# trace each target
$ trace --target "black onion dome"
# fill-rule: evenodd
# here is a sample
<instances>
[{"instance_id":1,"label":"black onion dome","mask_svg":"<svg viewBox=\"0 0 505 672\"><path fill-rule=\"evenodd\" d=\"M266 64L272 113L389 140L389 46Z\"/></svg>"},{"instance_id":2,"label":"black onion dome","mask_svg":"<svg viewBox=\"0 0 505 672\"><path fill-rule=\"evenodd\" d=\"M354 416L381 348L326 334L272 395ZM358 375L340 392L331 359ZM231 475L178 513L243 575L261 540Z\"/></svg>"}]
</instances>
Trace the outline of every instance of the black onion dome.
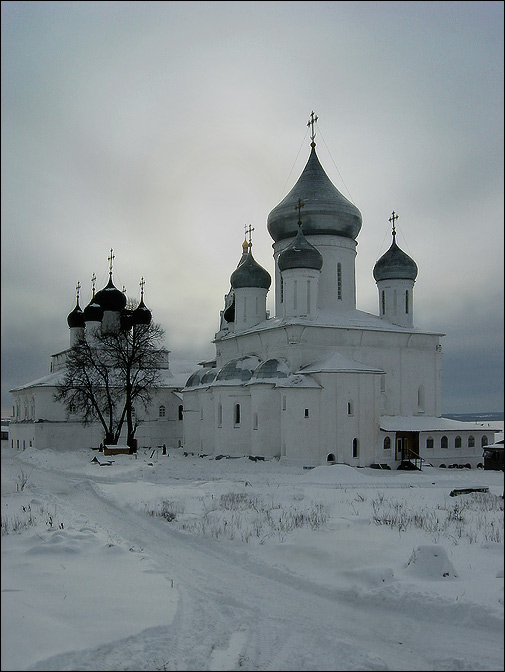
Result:
<instances>
[{"instance_id":1,"label":"black onion dome","mask_svg":"<svg viewBox=\"0 0 505 672\"><path fill-rule=\"evenodd\" d=\"M126 308L121 312L120 319L120 326L123 331L129 331L132 327L134 323L133 312L131 309Z\"/></svg>"},{"instance_id":2,"label":"black onion dome","mask_svg":"<svg viewBox=\"0 0 505 672\"><path fill-rule=\"evenodd\" d=\"M122 292L115 287L112 281L112 274L110 274L107 286L98 292L95 296L95 301L102 307L104 311L120 311L125 308L127 300L123 292Z\"/></svg>"},{"instance_id":3,"label":"black onion dome","mask_svg":"<svg viewBox=\"0 0 505 672\"><path fill-rule=\"evenodd\" d=\"M152 319L152 315L151 311L147 308L142 299L137 308L133 311L132 315L133 323L137 325L141 324L146 325L150 324Z\"/></svg>"},{"instance_id":4,"label":"black onion dome","mask_svg":"<svg viewBox=\"0 0 505 672\"><path fill-rule=\"evenodd\" d=\"M275 242L286 238L293 237L297 234L297 224L298 218L296 207L300 198L304 206L303 212L304 230L304 235L335 235L355 239L359 233L362 225L362 217L358 208L345 198L333 184L326 174L313 147L305 168L294 186L288 194L268 215L267 224L268 231Z\"/></svg>"},{"instance_id":5,"label":"black onion dome","mask_svg":"<svg viewBox=\"0 0 505 672\"><path fill-rule=\"evenodd\" d=\"M293 240L279 256L278 261L279 269L282 271L289 269L302 268L321 270L323 263L323 259L321 253L312 244L308 242L303 234L301 225L299 226L297 234Z\"/></svg>"},{"instance_id":6,"label":"black onion dome","mask_svg":"<svg viewBox=\"0 0 505 672\"><path fill-rule=\"evenodd\" d=\"M82 310L79 305L79 301L77 299L76 305L72 312L67 316L67 323L69 328L77 327L81 328L85 326L84 312Z\"/></svg>"},{"instance_id":7,"label":"black onion dome","mask_svg":"<svg viewBox=\"0 0 505 672\"><path fill-rule=\"evenodd\" d=\"M101 322L103 318L103 309L96 301L94 296L84 310L84 321L87 322L92 321L97 322Z\"/></svg>"},{"instance_id":8,"label":"black onion dome","mask_svg":"<svg viewBox=\"0 0 505 672\"><path fill-rule=\"evenodd\" d=\"M255 261L251 251L250 251L245 260L241 262L231 276L230 280L232 289L251 287L269 289L271 282L271 276L266 270Z\"/></svg>"},{"instance_id":9,"label":"black onion dome","mask_svg":"<svg viewBox=\"0 0 505 672\"><path fill-rule=\"evenodd\" d=\"M415 280L417 276L418 270L417 266L413 259L400 249L396 243L395 237L393 234L393 241L391 246L387 252L377 261L374 267L373 272L374 279L378 281L386 279L406 279Z\"/></svg>"}]
</instances>

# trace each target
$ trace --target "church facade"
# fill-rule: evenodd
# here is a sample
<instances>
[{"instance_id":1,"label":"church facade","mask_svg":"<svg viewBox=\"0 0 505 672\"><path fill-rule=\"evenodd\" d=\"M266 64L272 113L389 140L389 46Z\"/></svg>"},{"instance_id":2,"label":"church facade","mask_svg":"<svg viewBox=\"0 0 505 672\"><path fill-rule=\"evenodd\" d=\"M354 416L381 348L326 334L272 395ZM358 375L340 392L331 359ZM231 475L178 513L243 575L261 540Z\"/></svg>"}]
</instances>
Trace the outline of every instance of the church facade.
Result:
<instances>
[{"instance_id":1,"label":"church facade","mask_svg":"<svg viewBox=\"0 0 505 672\"><path fill-rule=\"evenodd\" d=\"M148 324L152 318L151 311L145 306L143 298L143 279L141 283L141 296L139 305L131 312L126 306L126 295L114 286L112 278L112 249L111 251L108 285L95 294L95 277L92 278L92 298L83 311L79 304L79 283L77 287L76 305L67 318L69 333L69 348L51 356L50 373L42 378L10 390L13 400L13 411L9 428L9 436L12 446L22 450L33 447L39 449L57 449L66 445L98 448L104 440L104 429L97 420L84 425L79 412L68 411L63 403L53 399L58 387L64 380L68 351L84 337L90 343L96 330L123 327L127 321L130 328L136 324ZM181 447L183 434L183 399L181 391L185 380L173 375L169 367L169 351L163 349L158 352L160 367L160 385L152 393L152 400L147 410L142 407L134 409L139 424L136 432L137 446L150 449L165 445L169 449ZM118 442L126 445L126 426Z\"/></svg>"},{"instance_id":2,"label":"church facade","mask_svg":"<svg viewBox=\"0 0 505 672\"><path fill-rule=\"evenodd\" d=\"M416 263L396 244L396 214L392 212L392 245L376 263L372 271L377 285L379 310L377 316L357 310L355 277L356 239L363 225L360 211L338 191L326 174L317 155L312 114L311 152L305 167L291 191L267 216L267 230L273 240L275 316L266 315L266 295L272 287L272 277L253 257L251 236L245 238L237 267L233 270L214 342L216 355L190 376L184 389L184 449L199 454L272 458L309 466L338 462L356 466L406 467L423 464L481 466L483 447L493 440L494 429L441 418L442 333L423 330L414 326L414 286L418 271Z\"/></svg>"},{"instance_id":3,"label":"church facade","mask_svg":"<svg viewBox=\"0 0 505 672\"><path fill-rule=\"evenodd\" d=\"M373 268L378 294L378 315L357 310L355 268L357 237L362 227L362 214L331 182L317 157L314 128L315 118L311 115L311 142L309 158L295 186L267 217L267 230L273 240L274 278L253 258L251 230L232 274L214 338L215 356L188 377L174 376L169 368L168 351L160 351L161 385L154 391L149 409L138 409L137 446L151 449L161 446L200 455L251 456L310 466L334 463L395 468L427 463L438 466L466 465L474 468L483 464L483 448L494 441L495 428L441 418L442 333L417 328L414 319L414 287L418 272L417 264L396 244L396 213L391 213L392 242ZM99 447L105 437L99 422L83 425L80 417L53 398L65 374L65 365L69 350L83 337L91 338L95 330L128 320L151 321L151 314L143 301L143 284L140 303L133 316L126 310L126 296L113 285L111 252L108 285L95 294L93 276L91 301L81 311L78 286L76 306L68 316L69 348L52 356L49 375L11 390L14 405L9 434L15 448ZM274 291L274 316L266 313L267 292Z\"/></svg>"}]
</instances>

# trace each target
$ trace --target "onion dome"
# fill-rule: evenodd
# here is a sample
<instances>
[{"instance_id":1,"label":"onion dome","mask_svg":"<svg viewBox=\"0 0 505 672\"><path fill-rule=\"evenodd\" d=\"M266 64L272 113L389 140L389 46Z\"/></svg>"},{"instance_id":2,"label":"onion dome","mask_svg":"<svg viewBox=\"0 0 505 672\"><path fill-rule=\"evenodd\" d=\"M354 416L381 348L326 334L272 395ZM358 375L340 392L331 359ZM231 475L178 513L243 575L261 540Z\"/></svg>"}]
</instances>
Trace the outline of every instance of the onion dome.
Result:
<instances>
[{"instance_id":1,"label":"onion dome","mask_svg":"<svg viewBox=\"0 0 505 672\"><path fill-rule=\"evenodd\" d=\"M103 310L101 306L97 303L94 296L84 310L84 321L87 322L93 321L94 322L101 322L103 318Z\"/></svg>"},{"instance_id":2,"label":"onion dome","mask_svg":"<svg viewBox=\"0 0 505 672\"><path fill-rule=\"evenodd\" d=\"M344 197L329 179L320 163L315 150L315 141L311 143L312 149L307 164L295 185L287 195L268 215L267 226L270 235L275 242L286 238L295 237L297 233L297 219L295 211L300 198L304 201L304 235L332 235L356 239L362 225L362 217L359 209Z\"/></svg>"},{"instance_id":3,"label":"onion dome","mask_svg":"<svg viewBox=\"0 0 505 672\"><path fill-rule=\"evenodd\" d=\"M293 240L279 256L278 261L279 269L282 271L289 269L302 268L321 270L323 263L323 259L321 253L310 243L307 240L303 234L301 224L301 222L298 227L298 232Z\"/></svg>"},{"instance_id":4,"label":"onion dome","mask_svg":"<svg viewBox=\"0 0 505 672\"><path fill-rule=\"evenodd\" d=\"M142 298L137 308L133 311L132 315L133 323L137 325L149 325L152 319L152 314L150 310L146 307Z\"/></svg>"},{"instance_id":5,"label":"onion dome","mask_svg":"<svg viewBox=\"0 0 505 672\"><path fill-rule=\"evenodd\" d=\"M232 289L251 287L269 289L271 282L271 275L261 266L254 259L250 250L244 261L243 260L232 274L230 280Z\"/></svg>"},{"instance_id":6,"label":"onion dome","mask_svg":"<svg viewBox=\"0 0 505 672\"><path fill-rule=\"evenodd\" d=\"M223 316L225 321L229 323L234 322L235 320L235 296L233 296L233 298L232 302L224 312Z\"/></svg>"},{"instance_id":7,"label":"onion dome","mask_svg":"<svg viewBox=\"0 0 505 672\"><path fill-rule=\"evenodd\" d=\"M407 279L415 281L418 271L417 266L413 259L400 249L396 243L396 232L393 228L393 242L388 250L376 263L373 270L374 279L377 281L388 279Z\"/></svg>"},{"instance_id":8,"label":"onion dome","mask_svg":"<svg viewBox=\"0 0 505 672\"><path fill-rule=\"evenodd\" d=\"M70 329L76 327L81 328L85 326L84 313L80 307L79 303L79 299L77 297L76 305L72 312L67 316L67 323Z\"/></svg>"},{"instance_id":9,"label":"onion dome","mask_svg":"<svg viewBox=\"0 0 505 672\"><path fill-rule=\"evenodd\" d=\"M112 272L109 273L109 281L106 287L99 291L95 296L95 301L101 306L104 311L120 311L125 308L127 300L125 294L115 287L112 281Z\"/></svg>"},{"instance_id":10,"label":"onion dome","mask_svg":"<svg viewBox=\"0 0 505 672\"><path fill-rule=\"evenodd\" d=\"M120 318L120 327L122 331L129 331L132 327L134 323L133 315L133 311L129 309L125 308L121 313Z\"/></svg>"}]
</instances>

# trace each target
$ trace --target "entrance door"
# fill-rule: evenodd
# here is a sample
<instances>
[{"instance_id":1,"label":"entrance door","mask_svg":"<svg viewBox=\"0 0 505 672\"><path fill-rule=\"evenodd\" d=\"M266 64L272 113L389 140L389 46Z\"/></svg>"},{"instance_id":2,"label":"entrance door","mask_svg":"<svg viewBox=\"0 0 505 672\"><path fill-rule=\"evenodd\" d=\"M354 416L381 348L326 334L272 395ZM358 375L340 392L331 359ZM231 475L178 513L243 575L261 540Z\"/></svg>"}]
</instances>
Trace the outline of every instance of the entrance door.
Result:
<instances>
[{"instance_id":1,"label":"entrance door","mask_svg":"<svg viewBox=\"0 0 505 672\"><path fill-rule=\"evenodd\" d=\"M396 437L395 460L401 460L408 459L408 437Z\"/></svg>"}]
</instances>

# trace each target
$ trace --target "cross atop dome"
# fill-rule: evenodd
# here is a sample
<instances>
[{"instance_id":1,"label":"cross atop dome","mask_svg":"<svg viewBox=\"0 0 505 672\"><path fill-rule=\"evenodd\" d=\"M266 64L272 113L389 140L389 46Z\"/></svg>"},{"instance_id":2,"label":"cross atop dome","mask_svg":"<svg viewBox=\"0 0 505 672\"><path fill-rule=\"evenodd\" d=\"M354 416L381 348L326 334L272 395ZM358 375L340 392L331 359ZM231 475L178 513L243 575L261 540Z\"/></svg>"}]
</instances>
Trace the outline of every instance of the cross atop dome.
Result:
<instances>
[{"instance_id":1,"label":"cross atop dome","mask_svg":"<svg viewBox=\"0 0 505 672\"><path fill-rule=\"evenodd\" d=\"M250 249L252 246L252 231L256 230L250 224L249 226L245 225L244 224L245 232L245 237L247 241L247 235L249 235L249 238L248 245Z\"/></svg>"},{"instance_id":2,"label":"cross atop dome","mask_svg":"<svg viewBox=\"0 0 505 672\"><path fill-rule=\"evenodd\" d=\"M111 248L110 252L110 256L108 257L109 265L109 272L110 276L112 276L113 260L115 259L115 255L113 255L113 248Z\"/></svg>"},{"instance_id":3,"label":"cross atop dome","mask_svg":"<svg viewBox=\"0 0 505 672\"><path fill-rule=\"evenodd\" d=\"M305 205L301 200L299 197L297 205L295 206L295 210L299 211L298 212L298 226L301 227L301 208L305 206Z\"/></svg>"},{"instance_id":4,"label":"cross atop dome","mask_svg":"<svg viewBox=\"0 0 505 672\"><path fill-rule=\"evenodd\" d=\"M392 232L393 238L394 240L396 236L395 221L399 218L393 209L392 214L392 216L390 217L388 221L391 223L392 223Z\"/></svg>"},{"instance_id":5,"label":"cross atop dome","mask_svg":"<svg viewBox=\"0 0 505 672\"><path fill-rule=\"evenodd\" d=\"M94 298L95 294L96 278L96 277L95 273L93 273L91 278L92 286L92 295Z\"/></svg>"},{"instance_id":6,"label":"cross atop dome","mask_svg":"<svg viewBox=\"0 0 505 672\"><path fill-rule=\"evenodd\" d=\"M141 277L141 279L139 283L139 285L141 289L141 302L143 302L144 291L145 281L143 277Z\"/></svg>"},{"instance_id":7,"label":"cross atop dome","mask_svg":"<svg viewBox=\"0 0 505 672\"><path fill-rule=\"evenodd\" d=\"M312 111L310 116L311 116L307 124L307 126L311 126L311 147L315 147L316 146L315 139L314 124L317 122L318 118L316 114L315 116L313 111Z\"/></svg>"},{"instance_id":8,"label":"cross atop dome","mask_svg":"<svg viewBox=\"0 0 505 672\"><path fill-rule=\"evenodd\" d=\"M76 295L77 303L79 300L80 290L81 286L80 281L78 281L76 287Z\"/></svg>"}]
</instances>

